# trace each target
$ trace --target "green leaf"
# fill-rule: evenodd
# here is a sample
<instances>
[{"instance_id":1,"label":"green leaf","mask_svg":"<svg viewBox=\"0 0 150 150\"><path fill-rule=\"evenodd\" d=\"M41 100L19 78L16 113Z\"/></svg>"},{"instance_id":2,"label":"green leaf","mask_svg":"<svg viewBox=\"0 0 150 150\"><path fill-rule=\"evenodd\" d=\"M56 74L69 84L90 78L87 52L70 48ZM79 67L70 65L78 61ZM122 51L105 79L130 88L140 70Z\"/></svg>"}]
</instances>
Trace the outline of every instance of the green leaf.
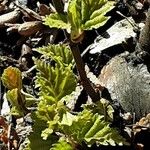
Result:
<instances>
[{"instance_id":1,"label":"green leaf","mask_svg":"<svg viewBox=\"0 0 150 150\"><path fill-rule=\"evenodd\" d=\"M109 127L110 124L111 123L104 120L104 115L94 114L91 111L87 110L83 110L83 112L79 113L74 120L71 126L65 125L62 128L62 129L66 135L72 135L72 137L76 142L81 144L83 141L89 146L94 145L92 144L97 143L97 145L111 145L113 146L117 144L119 145L128 144L124 138L120 135L117 129Z\"/></svg>"},{"instance_id":2,"label":"green leaf","mask_svg":"<svg viewBox=\"0 0 150 150\"><path fill-rule=\"evenodd\" d=\"M97 113L104 116L105 120L108 121L112 121L113 120L113 116L114 110L112 106L110 105L109 101L105 100L107 99L101 98L103 99L99 99L101 100L96 102L96 103L88 105L90 104L87 104L83 105L84 109L91 111L93 112L91 113L95 113L93 114Z\"/></svg>"},{"instance_id":3,"label":"green leaf","mask_svg":"<svg viewBox=\"0 0 150 150\"><path fill-rule=\"evenodd\" d=\"M82 22L81 9L82 9L81 6L81 2L82 4L81 0L73 0L69 3L68 12L68 20L71 26L71 38L72 40L77 39L83 34Z\"/></svg>"},{"instance_id":4,"label":"green leaf","mask_svg":"<svg viewBox=\"0 0 150 150\"><path fill-rule=\"evenodd\" d=\"M46 129L42 131L41 137L45 140L47 140L47 139L53 132L53 131L52 127L48 127L50 128L46 128Z\"/></svg>"},{"instance_id":5,"label":"green leaf","mask_svg":"<svg viewBox=\"0 0 150 150\"><path fill-rule=\"evenodd\" d=\"M9 90L6 95L7 99L11 104L12 106L11 110L11 114L13 114L15 116L22 116L26 113L27 109L26 110L24 99L21 95L21 94L16 87L15 89Z\"/></svg>"},{"instance_id":6,"label":"green leaf","mask_svg":"<svg viewBox=\"0 0 150 150\"><path fill-rule=\"evenodd\" d=\"M37 51L42 54L49 57L54 60L58 62L59 61L61 61L62 64L67 65L71 64L73 60L73 57L70 49L67 45L63 44L59 44L55 45L49 44L48 46L44 46L37 49L36 51Z\"/></svg>"},{"instance_id":7,"label":"green leaf","mask_svg":"<svg viewBox=\"0 0 150 150\"><path fill-rule=\"evenodd\" d=\"M106 16L105 16L107 12L114 8L114 1L102 0L71 0L68 7L68 11L67 14L61 14L55 13L57 14L52 14L44 19L46 25L49 25L50 27L54 27L68 30L71 35L71 40L74 42L81 42L84 36L84 30L89 30L96 29L102 26L107 22L110 17Z\"/></svg>"},{"instance_id":8,"label":"green leaf","mask_svg":"<svg viewBox=\"0 0 150 150\"><path fill-rule=\"evenodd\" d=\"M63 139L62 140L60 139L57 143L53 144L53 147L49 150L74 150L72 146L67 142Z\"/></svg>"},{"instance_id":9,"label":"green leaf","mask_svg":"<svg viewBox=\"0 0 150 150\"><path fill-rule=\"evenodd\" d=\"M29 138L30 144L27 146L29 146L31 150L49 150L52 146L52 144L57 142L58 138L56 135L51 135L46 139L48 140L44 140L41 136L42 131L46 128L47 128L47 122L44 121L39 118L34 114L33 113L32 118L34 122L33 129L32 127L33 132L30 134L28 138Z\"/></svg>"},{"instance_id":10,"label":"green leaf","mask_svg":"<svg viewBox=\"0 0 150 150\"><path fill-rule=\"evenodd\" d=\"M53 67L49 64L45 62L40 60L36 60L35 62L37 67L37 69L39 72L37 75L37 79L36 83L38 84L40 88L40 92L39 95L45 96L45 95L51 99L51 101L56 102L60 100L61 100L61 98L69 94L73 91L74 91L76 86L76 82L75 77L72 71L71 66L63 67L65 66L60 66L56 64L55 67Z\"/></svg>"},{"instance_id":11,"label":"green leaf","mask_svg":"<svg viewBox=\"0 0 150 150\"><path fill-rule=\"evenodd\" d=\"M68 24L67 15L55 13L56 14L50 14L50 15L45 17L44 20L45 21L44 24L50 26L51 28L55 28L68 29L70 28L70 24Z\"/></svg>"},{"instance_id":12,"label":"green leaf","mask_svg":"<svg viewBox=\"0 0 150 150\"><path fill-rule=\"evenodd\" d=\"M89 19L85 21L84 25L83 29L84 27L84 30L89 30L96 29L102 26L107 22L110 17L106 16L105 16L107 12L109 12L113 7L114 9L114 2L112 1L105 1L102 6L102 3L98 3L96 7L96 2L95 5L92 5L93 7L93 12L88 11L90 12L88 13ZM87 11L89 7L90 7L90 5L87 5L88 8L87 7ZM97 9L94 9L95 8Z\"/></svg>"},{"instance_id":13,"label":"green leaf","mask_svg":"<svg viewBox=\"0 0 150 150\"><path fill-rule=\"evenodd\" d=\"M1 78L4 85L5 86L9 89L14 89L16 88L21 89L22 87L22 80L21 71L17 68L13 67L9 66L11 67L6 68L3 73Z\"/></svg>"},{"instance_id":14,"label":"green leaf","mask_svg":"<svg viewBox=\"0 0 150 150\"><path fill-rule=\"evenodd\" d=\"M72 113L66 112L65 114L64 112L60 125L64 125L71 126L73 121L74 121L76 116L71 114Z\"/></svg>"}]
</instances>

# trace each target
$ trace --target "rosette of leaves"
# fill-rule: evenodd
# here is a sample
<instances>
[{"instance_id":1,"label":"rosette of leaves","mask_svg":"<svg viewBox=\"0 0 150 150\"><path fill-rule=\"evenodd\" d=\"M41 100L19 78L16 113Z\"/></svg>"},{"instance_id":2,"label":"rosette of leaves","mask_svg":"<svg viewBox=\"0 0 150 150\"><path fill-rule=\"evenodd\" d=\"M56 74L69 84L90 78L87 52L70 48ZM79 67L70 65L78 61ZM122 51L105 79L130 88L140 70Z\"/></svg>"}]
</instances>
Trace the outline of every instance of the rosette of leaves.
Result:
<instances>
[{"instance_id":1,"label":"rosette of leaves","mask_svg":"<svg viewBox=\"0 0 150 150\"><path fill-rule=\"evenodd\" d=\"M42 59L35 59L35 63L37 70L36 81L36 85L39 89L39 103L37 109L33 118L34 123L33 128L33 132L29 137L29 142L28 146L25 150L35 150L33 149L42 150L73 150L77 149L77 145L82 145L83 142L90 146L96 143L99 145L116 145L116 144L120 145L127 144L125 139L121 136L119 134L118 130L110 127L111 122L113 118L112 117L113 109L107 102L101 101L92 105L88 105L84 106L83 111L79 113L72 114L69 108L65 104L65 97L70 94L75 90L76 84L76 79L73 73L72 68L72 57L71 52L67 46L59 44L60 45L49 45L36 50L42 54L43 54ZM44 58L49 58L54 60L55 64L51 64L48 60Z\"/></svg>"},{"instance_id":2,"label":"rosette of leaves","mask_svg":"<svg viewBox=\"0 0 150 150\"><path fill-rule=\"evenodd\" d=\"M11 110L11 114L15 116L21 116L25 115L28 111L25 105L25 99L24 94L23 96L21 92L22 86L22 76L21 72L18 68L10 66L11 67L6 68L3 73L1 78L4 86L7 88L8 88L8 90L6 94L7 100L11 103L12 107Z\"/></svg>"},{"instance_id":3,"label":"rosette of leaves","mask_svg":"<svg viewBox=\"0 0 150 150\"><path fill-rule=\"evenodd\" d=\"M70 116L73 116L69 113L64 114L61 122L60 123L61 131L68 137L68 141L70 139L72 140L70 142L74 141L73 146L75 142L81 145L84 141L90 148L95 142L98 145L113 145L111 146L119 145L121 146L125 144L126 145L128 144L125 139L121 136L116 128L111 128L110 126L111 122L107 121L104 119L104 115L96 113L93 113L92 110L86 109L85 109L77 115L73 117Z\"/></svg>"},{"instance_id":4,"label":"rosette of leaves","mask_svg":"<svg viewBox=\"0 0 150 150\"><path fill-rule=\"evenodd\" d=\"M69 49L66 45L62 45L58 44L60 45L48 45L47 47L43 47L36 50L42 54L43 54L43 57L48 57L55 61L55 65L51 65L48 61L42 60L35 60L36 67L38 72L37 73L36 78L37 76L36 83L36 87L39 87L39 99L40 101L38 105L38 109L37 113L38 117L45 121L47 121L47 125L48 129L46 129L41 133L46 140L49 134L53 133L54 130L58 123L58 121L61 117L62 115L67 109L64 105L62 100L61 99L65 96L71 94L71 92L75 90L76 86L76 79L74 74L72 70L72 60L73 58Z\"/></svg>"},{"instance_id":5,"label":"rosette of leaves","mask_svg":"<svg viewBox=\"0 0 150 150\"><path fill-rule=\"evenodd\" d=\"M67 13L62 13L64 14L58 13L53 13L48 16L46 16L44 20L44 24L47 25L52 28L58 28L65 29L69 32L71 36L71 40L76 43L82 41L82 40L84 36L84 30L89 30L96 29L102 26L107 22L110 17L106 16L106 13L110 11L113 7L114 9L114 1L102 0L71 0L69 3L68 9Z\"/></svg>"}]
</instances>

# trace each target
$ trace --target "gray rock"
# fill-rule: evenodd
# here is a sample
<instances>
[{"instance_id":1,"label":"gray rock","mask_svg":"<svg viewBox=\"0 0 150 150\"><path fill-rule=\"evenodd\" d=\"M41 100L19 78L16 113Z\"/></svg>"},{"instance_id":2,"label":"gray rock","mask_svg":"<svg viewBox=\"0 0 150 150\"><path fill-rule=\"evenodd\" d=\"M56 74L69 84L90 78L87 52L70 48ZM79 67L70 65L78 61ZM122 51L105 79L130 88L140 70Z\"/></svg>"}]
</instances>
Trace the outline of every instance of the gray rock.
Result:
<instances>
[{"instance_id":1,"label":"gray rock","mask_svg":"<svg viewBox=\"0 0 150 150\"><path fill-rule=\"evenodd\" d=\"M140 64L135 67L134 67L126 62L125 59L120 56L117 56L110 60L106 66L104 66L99 77L100 83L108 89L112 97L112 99L116 99L120 101L120 103L124 109L124 110L128 112L135 113L136 117L136 118L140 118L150 111L150 75L147 69L147 66L143 64Z\"/></svg>"},{"instance_id":2,"label":"gray rock","mask_svg":"<svg viewBox=\"0 0 150 150\"><path fill-rule=\"evenodd\" d=\"M28 2L28 0L17 0L15 1L18 5L27 6Z\"/></svg>"},{"instance_id":3,"label":"gray rock","mask_svg":"<svg viewBox=\"0 0 150 150\"><path fill-rule=\"evenodd\" d=\"M126 40L132 37L135 38L136 35L134 31L133 30L133 26L130 24L134 24L134 23L133 19L129 18L127 19L129 20L124 19L116 23L111 27L107 30L106 35L102 37L101 35L97 37L94 43L94 44L91 45L87 48L89 49L91 54L100 53L104 50L108 48L112 47L116 45L123 44L121 43L126 42ZM131 23L128 22L130 21Z\"/></svg>"}]
</instances>

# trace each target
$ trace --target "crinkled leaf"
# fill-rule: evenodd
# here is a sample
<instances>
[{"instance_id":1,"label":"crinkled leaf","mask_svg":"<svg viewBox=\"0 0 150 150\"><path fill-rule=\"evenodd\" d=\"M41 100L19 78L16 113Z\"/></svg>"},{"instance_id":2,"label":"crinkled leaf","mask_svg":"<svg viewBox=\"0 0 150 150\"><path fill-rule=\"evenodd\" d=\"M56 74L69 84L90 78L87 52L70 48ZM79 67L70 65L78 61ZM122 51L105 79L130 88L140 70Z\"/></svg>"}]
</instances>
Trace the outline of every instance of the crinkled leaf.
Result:
<instances>
[{"instance_id":1,"label":"crinkled leaf","mask_svg":"<svg viewBox=\"0 0 150 150\"><path fill-rule=\"evenodd\" d=\"M104 115L94 114L88 110L84 110L83 112L79 113L78 118L73 121L71 126L66 126L66 124L63 128L63 131L68 135L72 135L73 139L79 143L82 143L83 141L89 146L90 146L95 143L97 143L97 145L114 145L118 144L119 145L128 144L124 138L120 135L117 129L109 127L110 123L104 120Z\"/></svg>"},{"instance_id":2,"label":"crinkled leaf","mask_svg":"<svg viewBox=\"0 0 150 150\"><path fill-rule=\"evenodd\" d=\"M56 61L61 61L63 64L68 65L72 63L73 57L70 49L67 45L63 44L59 44L55 45L49 44L48 46L44 46L37 49L36 51L37 51L42 54L47 56Z\"/></svg>"},{"instance_id":3,"label":"crinkled leaf","mask_svg":"<svg viewBox=\"0 0 150 150\"><path fill-rule=\"evenodd\" d=\"M67 15L55 13L56 14L53 13L51 14L50 15L45 17L44 20L45 21L44 24L50 26L52 28L57 28L66 29L70 28L70 24L68 24Z\"/></svg>"},{"instance_id":4,"label":"crinkled leaf","mask_svg":"<svg viewBox=\"0 0 150 150\"><path fill-rule=\"evenodd\" d=\"M71 39L76 39L83 33L82 24L81 8L81 2L82 4L81 0L73 0L69 3L68 12L68 20L71 25Z\"/></svg>"},{"instance_id":5,"label":"crinkled leaf","mask_svg":"<svg viewBox=\"0 0 150 150\"><path fill-rule=\"evenodd\" d=\"M50 120L50 117L48 122L47 120L48 127L49 128L47 128L44 130L43 130L41 135L44 140L48 140L47 139L54 131L55 133L55 129L57 131L58 124L59 120L60 117L56 114L57 115L53 116L53 120L52 117ZM54 109L53 111L55 111Z\"/></svg>"},{"instance_id":6,"label":"crinkled leaf","mask_svg":"<svg viewBox=\"0 0 150 150\"><path fill-rule=\"evenodd\" d=\"M57 142L58 138L56 135L51 135L46 139L48 140L43 140L43 138L41 136L42 131L46 128L47 128L47 123L44 121L40 119L34 114L32 118L34 122L33 129L32 127L33 132L30 134L28 138L29 138L30 144L27 146L29 146L31 150L49 150L52 146L52 144Z\"/></svg>"},{"instance_id":7,"label":"crinkled leaf","mask_svg":"<svg viewBox=\"0 0 150 150\"><path fill-rule=\"evenodd\" d=\"M65 114L64 112L60 125L64 125L71 126L73 121L74 121L76 116L71 114L72 113L66 112Z\"/></svg>"},{"instance_id":8,"label":"crinkled leaf","mask_svg":"<svg viewBox=\"0 0 150 150\"><path fill-rule=\"evenodd\" d=\"M76 84L75 76L74 75L71 69L71 66L63 67L63 66L61 67L56 64L55 67L53 67L49 64L45 62L40 60L36 60L35 62L37 67L37 69L39 72L37 75L37 82L36 82L40 87L40 95L45 96L45 95L50 97L52 101L56 101L61 100L61 98L69 94L74 90L75 90Z\"/></svg>"},{"instance_id":9,"label":"crinkled leaf","mask_svg":"<svg viewBox=\"0 0 150 150\"><path fill-rule=\"evenodd\" d=\"M68 10L68 21L70 22L71 26L71 39L74 41L79 38L82 39L84 29L85 30L92 30L93 28L96 29L102 26L108 21L109 17L104 15L108 12L114 7L114 3L113 1L103 0L96 0L98 1L92 0L72 0L69 5Z\"/></svg>"},{"instance_id":10,"label":"crinkled leaf","mask_svg":"<svg viewBox=\"0 0 150 150\"><path fill-rule=\"evenodd\" d=\"M53 129L51 128L46 128L46 129L42 131L41 137L45 140L47 140L47 139L49 136L50 135L53 133Z\"/></svg>"},{"instance_id":11,"label":"crinkled leaf","mask_svg":"<svg viewBox=\"0 0 150 150\"><path fill-rule=\"evenodd\" d=\"M9 66L11 67L6 68L3 73L1 78L4 85L5 86L9 89L13 89L17 88L21 89L22 87L22 82L21 71L17 68L13 67Z\"/></svg>"},{"instance_id":12,"label":"crinkled leaf","mask_svg":"<svg viewBox=\"0 0 150 150\"><path fill-rule=\"evenodd\" d=\"M113 1L103 0L96 0L98 1L92 0L71 0L69 4L68 10L67 14L61 14L55 13L57 14L52 14L44 19L46 25L50 25L48 26L53 27L64 29L65 29L69 30L69 34L71 29L71 40L75 42L77 41L78 42L82 40L84 35L84 33L83 35L84 30L89 30L96 29L102 26L108 21L109 17L105 16L107 12L109 12L113 7L114 9L114 3Z\"/></svg>"},{"instance_id":13,"label":"crinkled leaf","mask_svg":"<svg viewBox=\"0 0 150 150\"><path fill-rule=\"evenodd\" d=\"M69 21L71 25L72 30L78 30L74 32L78 33L77 31L84 30L90 30L94 28L98 28L104 25L109 18L110 17L105 16L107 12L109 12L113 7L114 9L114 3L113 1L103 0L96 0L98 1L92 0L72 0L69 5L68 11L68 15Z\"/></svg>"},{"instance_id":14,"label":"crinkled leaf","mask_svg":"<svg viewBox=\"0 0 150 150\"><path fill-rule=\"evenodd\" d=\"M12 107L10 113L11 111L11 115L19 117L25 116L24 115L23 111L19 108L15 106Z\"/></svg>"},{"instance_id":15,"label":"crinkled leaf","mask_svg":"<svg viewBox=\"0 0 150 150\"><path fill-rule=\"evenodd\" d=\"M85 12L83 12L84 24L84 30L92 30L93 28L96 29L102 26L107 22L110 17L106 16L105 16L107 12L109 12L113 7L114 9L114 2L112 1L102 0L104 1L100 0L96 1L92 0L88 2L86 1L88 0L84 0L82 1L84 6L85 6Z\"/></svg>"},{"instance_id":16,"label":"crinkled leaf","mask_svg":"<svg viewBox=\"0 0 150 150\"><path fill-rule=\"evenodd\" d=\"M84 105L84 109L86 109L92 111L93 113L97 113L101 115L104 115L105 120L108 121L112 121L113 120L113 116L114 110L112 106L110 104L108 100L107 102L107 100L102 98L101 100L93 104L86 104Z\"/></svg>"},{"instance_id":17,"label":"crinkled leaf","mask_svg":"<svg viewBox=\"0 0 150 150\"><path fill-rule=\"evenodd\" d=\"M67 142L63 139L64 140L60 140L56 143L52 145L53 147L49 150L74 150L72 146Z\"/></svg>"}]
</instances>

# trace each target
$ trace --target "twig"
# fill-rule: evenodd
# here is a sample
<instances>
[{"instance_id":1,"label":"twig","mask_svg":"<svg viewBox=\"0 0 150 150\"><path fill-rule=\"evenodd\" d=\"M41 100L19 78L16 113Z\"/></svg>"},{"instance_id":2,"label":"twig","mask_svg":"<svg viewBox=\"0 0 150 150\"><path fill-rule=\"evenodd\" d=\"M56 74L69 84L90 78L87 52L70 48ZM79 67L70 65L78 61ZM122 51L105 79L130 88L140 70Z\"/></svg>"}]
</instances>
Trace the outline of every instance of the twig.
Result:
<instances>
[{"instance_id":1,"label":"twig","mask_svg":"<svg viewBox=\"0 0 150 150\"><path fill-rule=\"evenodd\" d=\"M133 28L137 27L135 28L139 29L139 26L132 22L124 15L120 12L118 11L116 11L116 13L125 18L132 26Z\"/></svg>"},{"instance_id":2,"label":"twig","mask_svg":"<svg viewBox=\"0 0 150 150\"><path fill-rule=\"evenodd\" d=\"M22 7L22 6L17 4L14 2L15 5L23 11L21 12L25 12L27 14L31 17L40 21L42 21L42 17L37 13L30 9L26 7Z\"/></svg>"},{"instance_id":3,"label":"twig","mask_svg":"<svg viewBox=\"0 0 150 150\"><path fill-rule=\"evenodd\" d=\"M7 144L8 150L11 150L11 146L12 148L10 140L11 136L11 123L8 127L8 134L7 135L8 139L8 143Z\"/></svg>"}]
</instances>

